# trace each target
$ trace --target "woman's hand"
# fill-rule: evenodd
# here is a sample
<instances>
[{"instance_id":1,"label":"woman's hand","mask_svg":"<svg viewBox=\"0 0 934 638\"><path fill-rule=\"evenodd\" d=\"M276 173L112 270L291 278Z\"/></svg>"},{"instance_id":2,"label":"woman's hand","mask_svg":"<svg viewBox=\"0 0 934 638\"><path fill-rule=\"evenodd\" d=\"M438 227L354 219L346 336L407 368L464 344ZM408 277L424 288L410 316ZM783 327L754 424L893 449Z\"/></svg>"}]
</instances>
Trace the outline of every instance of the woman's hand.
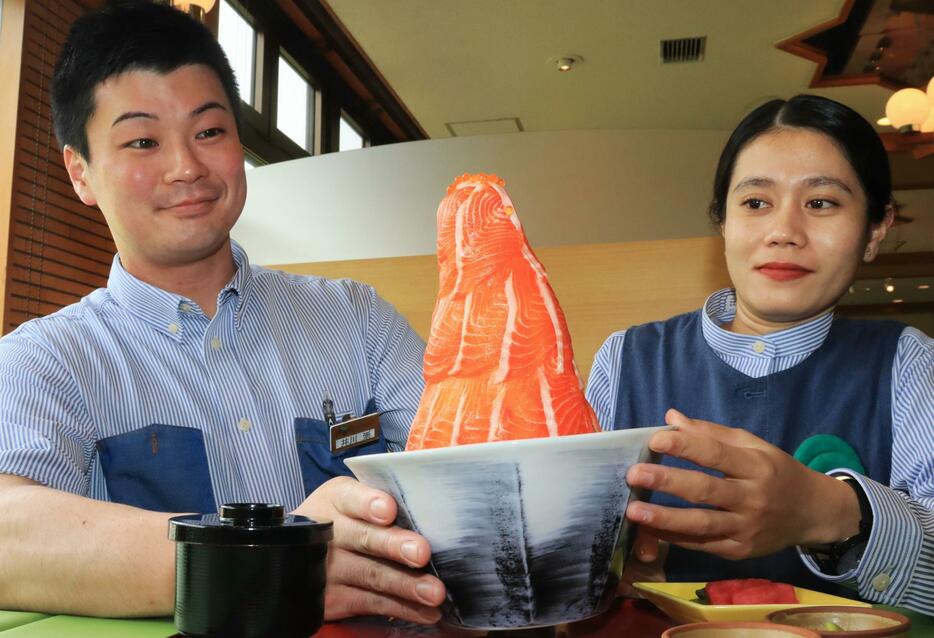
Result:
<instances>
[{"instance_id":1,"label":"woman's hand","mask_svg":"<svg viewBox=\"0 0 934 638\"><path fill-rule=\"evenodd\" d=\"M667 493L714 509L665 507L642 502L630 503L626 517L661 538L688 549L708 552L729 559L740 559L769 554L790 546L833 542L857 533L860 515L857 498L852 489L831 477L811 470L780 449L743 430L688 418L676 410L668 410L665 422L678 428L656 433L648 444L652 450L722 472L723 479L695 471L650 464L637 464L628 469L627 480L630 485Z\"/></svg>"},{"instance_id":2,"label":"woman's hand","mask_svg":"<svg viewBox=\"0 0 934 638\"><path fill-rule=\"evenodd\" d=\"M636 534L632 549L624 568L621 580L617 588L617 595L623 597L640 597L640 595L631 585L635 582L664 582L666 578L664 570L669 545L666 541L661 541L645 528L638 527L634 530Z\"/></svg>"},{"instance_id":3,"label":"woman's hand","mask_svg":"<svg viewBox=\"0 0 934 638\"><path fill-rule=\"evenodd\" d=\"M443 584L436 577L417 571L428 563L431 552L428 542L418 534L392 525L396 515L396 504L390 496L347 477L339 477L322 484L293 512L320 521L334 521L334 538L329 547L325 604L325 620L331 620L360 615L380 615L397 617L414 622L433 623L440 619L439 606L446 596Z\"/></svg>"}]
</instances>

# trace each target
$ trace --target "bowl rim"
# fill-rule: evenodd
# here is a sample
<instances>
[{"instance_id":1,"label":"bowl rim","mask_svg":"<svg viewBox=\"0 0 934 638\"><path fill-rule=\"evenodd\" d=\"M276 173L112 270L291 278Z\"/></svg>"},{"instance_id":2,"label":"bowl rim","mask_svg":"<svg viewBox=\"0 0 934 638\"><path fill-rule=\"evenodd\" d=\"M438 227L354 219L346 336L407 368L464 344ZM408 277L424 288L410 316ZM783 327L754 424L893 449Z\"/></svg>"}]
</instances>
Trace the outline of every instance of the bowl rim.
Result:
<instances>
[{"instance_id":1,"label":"bowl rim","mask_svg":"<svg viewBox=\"0 0 934 638\"><path fill-rule=\"evenodd\" d=\"M650 438L655 432L674 429L671 425L638 427L618 430L601 431L551 437L540 437L497 441L396 452L387 452L351 457L344 460L349 467L356 463L363 464L376 463L388 457L395 459L408 459L412 461L443 459L448 456L480 455L488 451L506 453L517 448L532 449L555 446L554 441L561 441L570 444L588 441L587 447L604 447L599 443L618 438Z\"/></svg>"},{"instance_id":2,"label":"bowl rim","mask_svg":"<svg viewBox=\"0 0 934 638\"><path fill-rule=\"evenodd\" d=\"M775 629L777 625L783 631L787 631L803 638L821 638L820 634L813 630L794 626L762 621L706 621L684 624L669 628L663 632L661 638L675 638L682 633L694 629Z\"/></svg>"},{"instance_id":3,"label":"bowl rim","mask_svg":"<svg viewBox=\"0 0 934 638\"><path fill-rule=\"evenodd\" d=\"M818 605L814 606L792 608L769 613L766 618L770 622L777 624L784 624L773 618L782 615L797 615L805 613L831 613L871 615L885 617L899 622L899 624L883 628L860 630L846 630L842 632L834 632L835 635L850 636L857 638L882 638L891 634L893 630L903 631L910 631L912 624L911 619L897 612L869 607L853 607L834 605Z\"/></svg>"}]
</instances>

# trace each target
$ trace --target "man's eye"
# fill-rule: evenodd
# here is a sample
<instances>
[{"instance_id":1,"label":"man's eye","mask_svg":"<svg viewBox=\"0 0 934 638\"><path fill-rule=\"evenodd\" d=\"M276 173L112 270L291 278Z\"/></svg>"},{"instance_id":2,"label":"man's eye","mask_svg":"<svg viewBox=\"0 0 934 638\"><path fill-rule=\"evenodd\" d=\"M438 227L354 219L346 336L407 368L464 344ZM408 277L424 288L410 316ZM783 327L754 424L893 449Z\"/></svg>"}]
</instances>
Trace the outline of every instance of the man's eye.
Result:
<instances>
[{"instance_id":1,"label":"man's eye","mask_svg":"<svg viewBox=\"0 0 934 638\"><path fill-rule=\"evenodd\" d=\"M142 138L131 141L124 146L131 148L140 149L149 149L157 147L158 145L156 141L148 138Z\"/></svg>"},{"instance_id":2,"label":"man's eye","mask_svg":"<svg viewBox=\"0 0 934 638\"><path fill-rule=\"evenodd\" d=\"M215 137L224 133L224 129L217 127L213 127L201 132L196 135L196 139L206 139L210 138Z\"/></svg>"},{"instance_id":3,"label":"man's eye","mask_svg":"<svg viewBox=\"0 0 934 638\"><path fill-rule=\"evenodd\" d=\"M744 201L742 205L747 208L754 210L759 210L765 207L767 204L764 200L753 198L751 198Z\"/></svg>"},{"instance_id":4,"label":"man's eye","mask_svg":"<svg viewBox=\"0 0 934 638\"><path fill-rule=\"evenodd\" d=\"M814 199L807 202L807 207L815 209L827 209L837 206L836 202L830 200L824 199Z\"/></svg>"}]
</instances>

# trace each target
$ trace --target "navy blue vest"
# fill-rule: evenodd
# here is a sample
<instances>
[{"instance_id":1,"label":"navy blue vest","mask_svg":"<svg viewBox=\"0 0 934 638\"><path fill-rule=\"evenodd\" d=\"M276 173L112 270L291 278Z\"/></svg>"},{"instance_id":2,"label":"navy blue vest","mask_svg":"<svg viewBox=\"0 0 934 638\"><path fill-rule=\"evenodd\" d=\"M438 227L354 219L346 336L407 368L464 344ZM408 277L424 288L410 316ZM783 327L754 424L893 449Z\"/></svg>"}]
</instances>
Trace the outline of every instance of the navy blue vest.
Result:
<instances>
[{"instance_id":1,"label":"navy blue vest","mask_svg":"<svg viewBox=\"0 0 934 638\"><path fill-rule=\"evenodd\" d=\"M663 425L666 410L674 407L688 416L744 429L792 454L806 438L818 434L835 434L855 448L869 477L886 485L889 481L891 456L891 370L903 325L890 321L857 321L835 318L825 342L803 362L785 371L755 379L737 371L721 360L707 343L702 332L701 310L627 330L623 345L622 368L614 423L617 429ZM685 550L672 545L665 567L669 581L703 581L728 578L765 577L803 587L839 591L809 572L792 547L768 556L733 562L704 553ZM650 501L671 506L689 506L685 501L657 492ZM663 465L702 470L697 465L664 456Z\"/></svg>"}]
</instances>

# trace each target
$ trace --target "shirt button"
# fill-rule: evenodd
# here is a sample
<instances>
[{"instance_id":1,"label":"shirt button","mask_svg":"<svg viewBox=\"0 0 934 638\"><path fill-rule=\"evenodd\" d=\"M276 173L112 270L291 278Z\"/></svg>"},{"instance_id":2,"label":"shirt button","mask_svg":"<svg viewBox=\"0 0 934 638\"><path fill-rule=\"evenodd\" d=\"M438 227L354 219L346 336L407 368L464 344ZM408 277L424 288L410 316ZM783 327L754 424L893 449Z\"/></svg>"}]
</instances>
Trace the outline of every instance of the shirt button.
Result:
<instances>
[{"instance_id":1,"label":"shirt button","mask_svg":"<svg viewBox=\"0 0 934 638\"><path fill-rule=\"evenodd\" d=\"M176 323L172 323L167 326L167 329L173 334L177 334L179 327Z\"/></svg>"},{"instance_id":2,"label":"shirt button","mask_svg":"<svg viewBox=\"0 0 934 638\"><path fill-rule=\"evenodd\" d=\"M215 350L219 350L222 348L222 344L220 339L214 336L211 340L211 347Z\"/></svg>"},{"instance_id":3,"label":"shirt button","mask_svg":"<svg viewBox=\"0 0 934 638\"><path fill-rule=\"evenodd\" d=\"M180 310L185 313L187 313L191 312L192 308L191 304L186 303L182 303L181 305L180 303Z\"/></svg>"},{"instance_id":4,"label":"shirt button","mask_svg":"<svg viewBox=\"0 0 934 638\"><path fill-rule=\"evenodd\" d=\"M876 591L881 593L887 589L891 583L891 578L888 574L884 573L880 573L875 576L871 581L871 585Z\"/></svg>"},{"instance_id":5,"label":"shirt button","mask_svg":"<svg viewBox=\"0 0 934 638\"><path fill-rule=\"evenodd\" d=\"M238 428L243 432L248 432L251 428L251 423L247 418L242 418L238 424Z\"/></svg>"},{"instance_id":6,"label":"shirt button","mask_svg":"<svg viewBox=\"0 0 934 638\"><path fill-rule=\"evenodd\" d=\"M766 348L765 342L759 341L755 341L752 347L755 352L760 354L764 352Z\"/></svg>"}]
</instances>

